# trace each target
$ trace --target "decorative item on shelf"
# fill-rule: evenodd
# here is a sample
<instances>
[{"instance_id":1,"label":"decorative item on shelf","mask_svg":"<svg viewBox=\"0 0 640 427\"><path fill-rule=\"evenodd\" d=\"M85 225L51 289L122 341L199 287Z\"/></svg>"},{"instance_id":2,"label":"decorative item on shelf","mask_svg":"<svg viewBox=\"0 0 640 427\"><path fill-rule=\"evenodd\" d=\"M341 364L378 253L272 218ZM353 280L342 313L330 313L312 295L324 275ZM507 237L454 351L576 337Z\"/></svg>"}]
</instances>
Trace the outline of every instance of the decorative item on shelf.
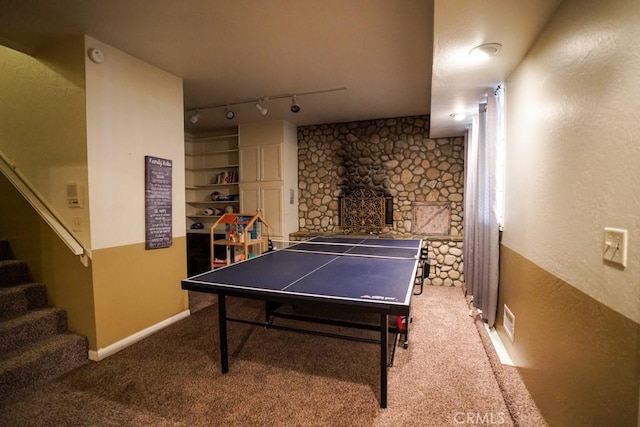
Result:
<instances>
[{"instance_id":1,"label":"decorative item on shelf","mask_svg":"<svg viewBox=\"0 0 640 427\"><path fill-rule=\"evenodd\" d=\"M214 212L214 215L221 215L225 212L222 209L218 208L213 208Z\"/></svg>"},{"instance_id":2,"label":"decorative item on shelf","mask_svg":"<svg viewBox=\"0 0 640 427\"><path fill-rule=\"evenodd\" d=\"M212 208L207 208L209 207L202 209L202 214L206 216L213 216L215 212L214 211Z\"/></svg>"},{"instance_id":3,"label":"decorative item on shelf","mask_svg":"<svg viewBox=\"0 0 640 427\"><path fill-rule=\"evenodd\" d=\"M192 224L191 225L191 229L203 229L204 227L202 223L197 222Z\"/></svg>"},{"instance_id":4,"label":"decorative item on shelf","mask_svg":"<svg viewBox=\"0 0 640 427\"><path fill-rule=\"evenodd\" d=\"M215 191L211 193L211 200L214 201L218 201L220 196L220 193L217 191Z\"/></svg>"},{"instance_id":5,"label":"decorative item on shelf","mask_svg":"<svg viewBox=\"0 0 640 427\"><path fill-rule=\"evenodd\" d=\"M225 212L228 213L233 213L234 211L234 207L231 205L229 205L225 207Z\"/></svg>"}]
</instances>

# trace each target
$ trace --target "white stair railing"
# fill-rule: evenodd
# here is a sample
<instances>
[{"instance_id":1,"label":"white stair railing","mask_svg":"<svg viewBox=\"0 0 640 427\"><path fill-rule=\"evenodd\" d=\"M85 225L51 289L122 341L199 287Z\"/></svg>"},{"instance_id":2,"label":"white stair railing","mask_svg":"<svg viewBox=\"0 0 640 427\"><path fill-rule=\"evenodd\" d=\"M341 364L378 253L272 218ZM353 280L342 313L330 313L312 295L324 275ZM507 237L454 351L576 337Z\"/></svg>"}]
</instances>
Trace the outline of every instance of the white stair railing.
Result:
<instances>
[{"instance_id":1,"label":"white stair railing","mask_svg":"<svg viewBox=\"0 0 640 427\"><path fill-rule=\"evenodd\" d=\"M62 240L73 253L75 255L79 256L81 261L84 266L88 266L91 258L91 253L67 228L61 220L61 216L53 209L39 191L35 188L18 168L8 158L1 150L0 153L0 170L43 219Z\"/></svg>"}]
</instances>

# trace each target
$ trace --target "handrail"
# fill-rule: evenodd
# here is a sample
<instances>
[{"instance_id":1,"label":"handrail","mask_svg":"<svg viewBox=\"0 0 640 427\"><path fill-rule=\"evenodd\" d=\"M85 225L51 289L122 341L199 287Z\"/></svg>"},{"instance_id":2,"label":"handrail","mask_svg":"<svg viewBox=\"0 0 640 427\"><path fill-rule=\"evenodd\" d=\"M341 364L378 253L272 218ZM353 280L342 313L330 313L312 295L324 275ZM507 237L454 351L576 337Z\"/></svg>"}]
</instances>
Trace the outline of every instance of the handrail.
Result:
<instances>
[{"instance_id":1,"label":"handrail","mask_svg":"<svg viewBox=\"0 0 640 427\"><path fill-rule=\"evenodd\" d=\"M80 242L68 229L61 220L61 216L51 207L42 194L35 188L18 168L1 150L0 152L0 170L43 219L62 240L73 253L75 255L79 256L83 265L87 267L91 258L91 251Z\"/></svg>"}]
</instances>

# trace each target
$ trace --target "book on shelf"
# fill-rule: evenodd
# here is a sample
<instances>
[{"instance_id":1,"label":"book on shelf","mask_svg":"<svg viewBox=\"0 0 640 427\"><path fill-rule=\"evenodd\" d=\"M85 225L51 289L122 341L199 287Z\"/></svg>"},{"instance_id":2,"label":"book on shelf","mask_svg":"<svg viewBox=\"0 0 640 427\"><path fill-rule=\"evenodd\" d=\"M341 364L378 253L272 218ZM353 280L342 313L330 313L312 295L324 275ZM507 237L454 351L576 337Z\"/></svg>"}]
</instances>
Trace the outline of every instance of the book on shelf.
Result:
<instances>
[{"instance_id":1,"label":"book on shelf","mask_svg":"<svg viewBox=\"0 0 640 427\"><path fill-rule=\"evenodd\" d=\"M238 182L238 173L237 169L231 169L233 170L226 171L219 173L214 177L212 179L212 183L217 184L229 184Z\"/></svg>"}]
</instances>

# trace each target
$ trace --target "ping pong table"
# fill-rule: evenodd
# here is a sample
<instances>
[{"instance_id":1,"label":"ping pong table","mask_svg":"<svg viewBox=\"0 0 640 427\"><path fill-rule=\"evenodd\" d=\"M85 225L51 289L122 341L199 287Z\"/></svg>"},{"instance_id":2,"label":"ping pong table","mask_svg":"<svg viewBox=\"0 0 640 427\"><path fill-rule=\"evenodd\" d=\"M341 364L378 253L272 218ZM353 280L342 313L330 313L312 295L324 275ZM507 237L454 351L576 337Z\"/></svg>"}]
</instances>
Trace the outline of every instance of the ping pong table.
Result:
<instances>
[{"instance_id":1,"label":"ping pong table","mask_svg":"<svg viewBox=\"0 0 640 427\"><path fill-rule=\"evenodd\" d=\"M401 316L405 318L405 345L406 349L411 300L422 242L415 239L352 238L342 237L320 237L296 243L291 246L270 251L249 259L191 277L182 281L182 289L217 294L221 369L223 374L229 370L227 335L227 320L278 328L269 319L275 314L274 307L281 305L309 304L322 310L338 310L379 315L379 324L368 326L380 332L380 339L372 341L380 344L380 406L385 408L387 404L387 380L389 336L389 316ZM262 300L266 302L267 310L265 323L227 317L225 296L231 296ZM355 323L325 321L330 324L367 328ZM283 327L279 329L301 330Z\"/></svg>"}]
</instances>

